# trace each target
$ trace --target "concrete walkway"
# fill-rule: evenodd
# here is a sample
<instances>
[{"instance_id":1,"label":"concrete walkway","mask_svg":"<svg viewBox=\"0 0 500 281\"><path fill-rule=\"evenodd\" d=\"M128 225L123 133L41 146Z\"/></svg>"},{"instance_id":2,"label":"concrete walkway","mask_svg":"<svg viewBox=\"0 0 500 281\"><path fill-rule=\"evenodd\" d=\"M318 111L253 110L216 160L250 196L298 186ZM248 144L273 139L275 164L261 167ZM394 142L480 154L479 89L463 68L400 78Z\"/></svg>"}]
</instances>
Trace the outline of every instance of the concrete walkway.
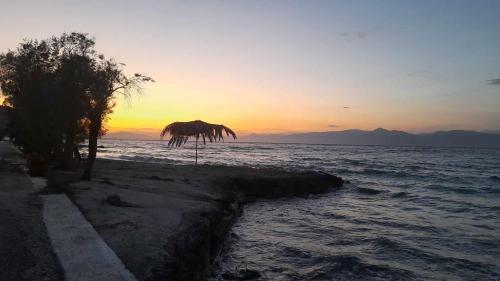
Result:
<instances>
[{"instance_id":1,"label":"concrete walkway","mask_svg":"<svg viewBox=\"0 0 500 281\"><path fill-rule=\"evenodd\" d=\"M121 261L102 239L91 225L83 216L75 205L63 194L55 195L43 195L44 207L43 216L54 251L59 259L65 273L66 281L99 280L113 280L136 281L135 277L127 270Z\"/></svg>"},{"instance_id":2,"label":"concrete walkway","mask_svg":"<svg viewBox=\"0 0 500 281\"><path fill-rule=\"evenodd\" d=\"M24 173L24 160L10 142L0 141L0 280L4 281L15 280L48 280L87 281L93 280L126 281L136 281L135 277L126 269L122 262L103 240L67 196L63 194L58 194L38 196L33 193L45 187L45 178L31 178Z\"/></svg>"}]
</instances>

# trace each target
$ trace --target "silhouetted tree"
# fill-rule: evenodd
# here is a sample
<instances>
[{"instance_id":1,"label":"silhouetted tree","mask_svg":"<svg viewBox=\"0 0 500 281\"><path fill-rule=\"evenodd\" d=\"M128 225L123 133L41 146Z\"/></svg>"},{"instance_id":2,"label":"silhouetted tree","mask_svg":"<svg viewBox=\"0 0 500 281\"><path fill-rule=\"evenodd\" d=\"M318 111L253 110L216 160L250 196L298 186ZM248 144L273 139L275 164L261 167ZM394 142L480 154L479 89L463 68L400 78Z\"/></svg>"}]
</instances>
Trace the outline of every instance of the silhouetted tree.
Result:
<instances>
[{"instance_id":1,"label":"silhouetted tree","mask_svg":"<svg viewBox=\"0 0 500 281\"><path fill-rule=\"evenodd\" d=\"M132 92L140 92L142 83L154 80L140 73L129 77L124 74L121 64L97 54L94 48L96 42L85 33L67 33L42 41L31 40L23 42L17 49L0 55L0 88L5 99L4 103L12 114L10 130L11 134L22 147L25 153L38 152L48 159L54 158L60 160L60 168L69 169L73 165L72 156L78 142L86 136L89 141L89 155L83 178L90 179L93 165L96 157L98 137L104 134L104 122L111 112L115 103L114 99L117 94L122 94L128 97Z\"/></svg>"},{"instance_id":2,"label":"silhouetted tree","mask_svg":"<svg viewBox=\"0 0 500 281\"><path fill-rule=\"evenodd\" d=\"M128 98L134 92L141 92L143 82L155 82L152 78L142 74L137 73L130 77L126 76L121 67L125 64L120 64L111 59L106 59L103 55L99 55L95 59L94 63L93 76L90 89L88 93L87 103L87 118L89 122L88 149L89 153L84 173L81 179L90 181L94 162L96 158L98 138L105 133L103 125L115 105L115 99L116 95L121 94Z\"/></svg>"},{"instance_id":3,"label":"silhouetted tree","mask_svg":"<svg viewBox=\"0 0 500 281\"><path fill-rule=\"evenodd\" d=\"M55 99L53 94L56 89L53 58L50 44L46 41L24 41L17 49L0 55L0 82L5 105L11 108L11 123L10 132L18 144L22 146L25 153L37 152L47 157L57 150L60 143L58 127L53 121L57 121L56 108L53 107Z\"/></svg>"},{"instance_id":4,"label":"silhouetted tree","mask_svg":"<svg viewBox=\"0 0 500 281\"><path fill-rule=\"evenodd\" d=\"M73 162L73 153L77 144L77 140L81 140L87 131L86 124L88 123L82 121L85 117L88 94L93 77L93 64L95 52L94 47L95 43L93 39L89 38L87 34L77 33L71 33L56 37L51 39L55 59L56 69L56 83L59 87L57 102L60 107L59 109L60 125L62 126L64 143L60 164L60 168L67 169L71 169Z\"/></svg>"},{"instance_id":5,"label":"silhouetted tree","mask_svg":"<svg viewBox=\"0 0 500 281\"><path fill-rule=\"evenodd\" d=\"M12 116L11 133L22 147L25 153L37 152L43 155L45 159L56 158L60 160L60 168L71 169L72 155L77 138L82 136L86 129L82 120L85 116L85 100L92 74L92 63L95 53L94 48L95 42L85 34L79 33L66 33L58 37L40 41L33 40L25 41L16 50L0 55L0 81L2 92L5 97L4 103L12 109Z\"/></svg>"}]
</instances>

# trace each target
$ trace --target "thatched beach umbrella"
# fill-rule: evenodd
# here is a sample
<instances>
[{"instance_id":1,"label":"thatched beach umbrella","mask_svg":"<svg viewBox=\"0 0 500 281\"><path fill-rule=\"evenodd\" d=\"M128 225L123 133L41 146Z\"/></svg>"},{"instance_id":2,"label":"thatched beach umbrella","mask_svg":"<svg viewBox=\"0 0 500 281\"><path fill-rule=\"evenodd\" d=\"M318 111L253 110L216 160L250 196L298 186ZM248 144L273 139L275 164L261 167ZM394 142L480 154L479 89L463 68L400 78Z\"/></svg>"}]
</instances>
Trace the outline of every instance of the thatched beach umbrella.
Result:
<instances>
[{"instance_id":1,"label":"thatched beach umbrella","mask_svg":"<svg viewBox=\"0 0 500 281\"><path fill-rule=\"evenodd\" d=\"M231 136L236 140L236 134L229 128L223 125L212 124L204 122L200 120L194 120L196 121L184 122L175 122L168 125L163 129L160 135L162 139L166 135L170 133L171 137L168 143L168 146L174 146L178 147L186 143L189 137L194 137L196 141L195 149L196 151L195 162L197 165L197 153L198 141L201 136L202 140L205 145L207 138L210 142L214 142L224 140L224 132L227 136Z\"/></svg>"}]
</instances>

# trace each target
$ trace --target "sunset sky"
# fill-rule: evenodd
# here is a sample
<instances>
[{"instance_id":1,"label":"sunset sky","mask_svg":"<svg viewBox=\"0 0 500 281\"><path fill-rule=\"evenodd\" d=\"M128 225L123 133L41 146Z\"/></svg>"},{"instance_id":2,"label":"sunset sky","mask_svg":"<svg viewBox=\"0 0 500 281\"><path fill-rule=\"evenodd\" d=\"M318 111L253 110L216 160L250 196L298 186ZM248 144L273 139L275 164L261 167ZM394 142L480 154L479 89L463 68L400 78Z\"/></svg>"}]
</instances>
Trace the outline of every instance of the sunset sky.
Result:
<instances>
[{"instance_id":1,"label":"sunset sky","mask_svg":"<svg viewBox=\"0 0 500 281\"><path fill-rule=\"evenodd\" d=\"M379 127L417 132L455 129L500 130L500 81L488 81L500 78L500 1L227 1L11 1L1 1L0 34L0 53L15 48L24 37L42 39L70 31L85 32L95 37L97 50L126 64L126 71L146 73L155 79L156 83L146 86L144 94L127 101L120 100L107 126L113 131L136 129L140 131L159 131L162 126L173 121L187 121L196 119L225 124L243 134L251 132L294 132L340 130L353 128L372 129Z\"/></svg>"}]
</instances>

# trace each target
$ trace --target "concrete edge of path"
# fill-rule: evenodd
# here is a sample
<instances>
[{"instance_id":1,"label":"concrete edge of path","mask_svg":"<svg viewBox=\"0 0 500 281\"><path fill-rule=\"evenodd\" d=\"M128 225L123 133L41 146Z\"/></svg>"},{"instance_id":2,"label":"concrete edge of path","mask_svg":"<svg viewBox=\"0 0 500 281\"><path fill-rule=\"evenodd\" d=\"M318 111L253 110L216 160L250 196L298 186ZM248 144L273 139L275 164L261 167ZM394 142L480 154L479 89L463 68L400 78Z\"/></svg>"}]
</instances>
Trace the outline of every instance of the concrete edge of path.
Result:
<instances>
[{"instance_id":1,"label":"concrete edge of path","mask_svg":"<svg viewBox=\"0 0 500 281\"><path fill-rule=\"evenodd\" d=\"M43 213L43 217L53 249L60 262L65 274L65 279L69 281L98 280L117 280L136 281L137 279L130 272L107 244L103 240L88 221L84 217L79 210L65 194L56 194L54 195L43 195L42 197L44 204Z\"/></svg>"}]
</instances>

